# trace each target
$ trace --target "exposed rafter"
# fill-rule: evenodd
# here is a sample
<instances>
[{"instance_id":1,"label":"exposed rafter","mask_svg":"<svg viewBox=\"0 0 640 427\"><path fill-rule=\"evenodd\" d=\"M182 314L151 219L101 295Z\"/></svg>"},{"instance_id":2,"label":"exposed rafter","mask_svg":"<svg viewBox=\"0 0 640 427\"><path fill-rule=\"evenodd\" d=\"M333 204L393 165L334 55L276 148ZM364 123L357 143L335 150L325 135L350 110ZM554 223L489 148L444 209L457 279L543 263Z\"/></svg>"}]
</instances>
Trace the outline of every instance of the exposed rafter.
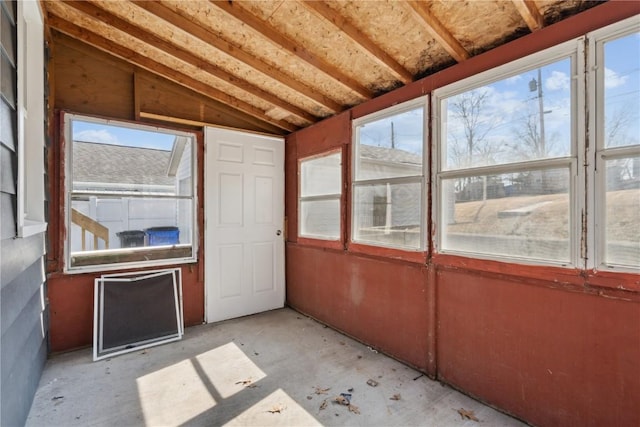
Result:
<instances>
[{"instance_id":1,"label":"exposed rafter","mask_svg":"<svg viewBox=\"0 0 640 427\"><path fill-rule=\"evenodd\" d=\"M458 63L470 57L469 53L451 33L430 11L428 4L414 0L407 1L409 8L415 16L423 21L427 30Z\"/></svg>"},{"instance_id":2,"label":"exposed rafter","mask_svg":"<svg viewBox=\"0 0 640 427\"><path fill-rule=\"evenodd\" d=\"M219 68L215 65L201 58L173 43L167 41L154 34L150 34L145 30L130 23L88 2L64 0L65 4L93 18L111 26L132 36L167 54L175 57L223 81L232 85L284 110L289 114L299 117L308 124L316 122L317 118L303 110L284 101L272 94Z\"/></svg>"},{"instance_id":3,"label":"exposed rafter","mask_svg":"<svg viewBox=\"0 0 640 427\"><path fill-rule=\"evenodd\" d=\"M524 20L529 28L532 32L541 29L544 25L544 19L533 0L512 0L513 3L517 10Z\"/></svg>"},{"instance_id":4,"label":"exposed rafter","mask_svg":"<svg viewBox=\"0 0 640 427\"><path fill-rule=\"evenodd\" d=\"M86 27L82 27L50 13L46 16L48 25L69 36L82 41L104 51L121 58L139 67L179 84L187 87L210 98L223 103L237 110L276 126L281 129L288 131L294 131L298 127L282 120L276 120L266 115L263 111L220 90L212 87L170 67L154 60L108 39ZM242 118L239 114L237 117Z\"/></svg>"},{"instance_id":5,"label":"exposed rafter","mask_svg":"<svg viewBox=\"0 0 640 427\"><path fill-rule=\"evenodd\" d=\"M228 55L273 79L289 87L303 96L321 105L332 112L338 112L342 110L342 106L323 94L321 94L275 68L261 61L257 58L248 53L243 51L241 47L234 45L207 29L192 22L191 18L182 15L155 1L142 1L133 3L176 27L200 39L221 52Z\"/></svg>"},{"instance_id":6,"label":"exposed rafter","mask_svg":"<svg viewBox=\"0 0 640 427\"><path fill-rule=\"evenodd\" d=\"M365 99L369 99L373 97L373 93L361 84L352 78L348 76L339 68L319 58L309 51L299 43L290 39L275 29L266 22L255 16L241 6L240 2L231 2L224 0L209 0L214 4L235 18L252 28L266 38L291 54L296 56L338 82L346 88L358 94Z\"/></svg>"},{"instance_id":7,"label":"exposed rafter","mask_svg":"<svg viewBox=\"0 0 640 427\"><path fill-rule=\"evenodd\" d=\"M338 29L348 36L368 53L370 57L384 67L403 83L406 84L412 81L413 77L410 72L370 39L361 31L357 28L346 18L338 13L322 1L316 0L304 0L300 2L314 13L332 24Z\"/></svg>"}]
</instances>

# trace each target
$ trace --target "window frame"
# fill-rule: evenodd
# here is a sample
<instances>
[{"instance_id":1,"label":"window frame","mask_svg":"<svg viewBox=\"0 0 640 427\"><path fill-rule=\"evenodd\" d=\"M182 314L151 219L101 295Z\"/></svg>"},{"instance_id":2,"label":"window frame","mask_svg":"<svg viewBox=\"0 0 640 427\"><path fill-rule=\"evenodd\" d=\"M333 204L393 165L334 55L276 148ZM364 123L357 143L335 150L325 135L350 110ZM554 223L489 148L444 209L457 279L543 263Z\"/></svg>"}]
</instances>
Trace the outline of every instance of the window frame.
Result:
<instances>
[{"instance_id":1,"label":"window frame","mask_svg":"<svg viewBox=\"0 0 640 427\"><path fill-rule=\"evenodd\" d=\"M17 1L17 108L18 136L17 157L18 161L17 186L17 237L22 238L45 232L47 227L44 209L45 197L45 161L44 157L45 143L45 100L44 23L42 11L38 2L33 0Z\"/></svg>"},{"instance_id":2,"label":"window frame","mask_svg":"<svg viewBox=\"0 0 640 427\"><path fill-rule=\"evenodd\" d=\"M432 92L431 111L433 142L432 187L433 201L432 212L436 225L432 236L434 252L441 254L459 255L475 258L532 265L555 266L571 268L581 267L581 245L583 236L579 235L577 231L582 220L580 213L584 211L584 168L579 167L584 161L584 150L579 149L579 142L585 139L585 126L584 110L578 107L584 105L585 91L584 79L578 77L584 75L584 37L579 37L436 89ZM560 61L566 59L571 59L571 81L572 89L571 110L573 117L571 125L570 153L566 156L498 164L485 166L463 167L456 169L444 169L447 153L443 142L444 131L442 121L442 104L445 99ZM525 257L490 254L479 251L468 251L444 248L445 208L442 180L466 177L496 175L516 172L554 169L567 168L569 172L568 191L569 195L569 257L566 262Z\"/></svg>"},{"instance_id":3,"label":"window frame","mask_svg":"<svg viewBox=\"0 0 640 427\"><path fill-rule=\"evenodd\" d=\"M64 180L61 200L64 206L63 226L63 247L64 261L63 272L69 274L109 271L135 268L165 266L193 263L198 262L199 240L198 211L199 204L198 193L198 152L197 148L198 140L198 134L194 131L188 131L117 119L110 119L82 114L62 112L64 149L62 153L64 165ZM72 153L73 139L71 134L72 124L74 120L112 125L133 129L165 133L192 138L191 157L192 191L191 197L173 197L163 196L163 198L172 198L176 200L191 199L191 245L178 248L155 247L145 246L145 250L161 255L163 251L179 253L190 247L191 251L191 256L168 257L161 257L148 260L137 260L135 256L130 255L131 261L72 266L70 244L71 236L71 202L74 196L72 167L73 159ZM121 251L117 250L105 250L103 256L108 257L128 256L124 252L131 250ZM84 196L99 195L100 191L87 192L82 191L75 194ZM110 192L104 192L108 197ZM139 199L145 199L144 195Z\"/></svg>"},{"instance_id":4,"label":"window frame","mask_svg":"<svg viewBox=\"0 0 640 427\"><path fill-rule=\"evenodd\" d=\"M297 194L297 211L299 215L297 227L297 233L298 239L304 242L324 244L330 246L342 246L344 239L343 203L345 182L344 177L344 155L342 147L340 147L298 159L297 180L298 191ZM308 161L330 156L340 154L340 160L339 176L340 180L340 193L335 193L323 195L307 196L302 196L302 163ZM304 234L302 230L303 225L301 216L302 210L302 203L305 201L322 201L325 200L338 200L339 204L339 209L338 213L339 219L339 233L337 238L318 235Z\"/></svg>"},{"instance_id":5,"label":"window frame","mask_svg":"<svg viewBox=\"0 0 640 427\"><path fill-rule=\"evenodd\" d=\"M356 249L357 252L367 252L359 249L369 247L378 248L385 253L396 252L415 254L425 253L428 251L427 222L428 209L427 193L429 175L429 155L428 144L429 138L430 94L421 96L352 120L351 124L352 140L352 153L350 165L351 169L350 202L350 228L349 237L350 247ZM359 134L359 128L363 125L416 109L423 108L422 139L422 157L421 174L408 176L370 179L358 179L358 167L360 151ZM357 223L356 195L356 188L360 187L387 184L404 184L419 183L421 187L420 214L420 243L418 249L410 247L356 239Z\"/></svg>"},{"instance_id":6,"label":"window frame","mask_svg":"<svg viewBox=\"0 0 640 427\"><path fill-rule=\"evenodd\" d=\"M640 268L626 265L606 262L606 203L596 203L606 197L607 190L606 161L611 160L640 156L640 144L620 147L605 147L605 89L604 85L605 75L605 64L604 47L605 43L619 39L640 32L640 21L634 16L591 32L587 34L589 54L588 59L588 70L593 70L588 77L589 88L591 95L588 100L589 118L589 142L587 150L587 173L589 190L586 195L587 211L592 213L588 221L588 226L593 232L587 234L586 268L601 271L628 272L637 273Z\"/></svg>"}]
</instances>

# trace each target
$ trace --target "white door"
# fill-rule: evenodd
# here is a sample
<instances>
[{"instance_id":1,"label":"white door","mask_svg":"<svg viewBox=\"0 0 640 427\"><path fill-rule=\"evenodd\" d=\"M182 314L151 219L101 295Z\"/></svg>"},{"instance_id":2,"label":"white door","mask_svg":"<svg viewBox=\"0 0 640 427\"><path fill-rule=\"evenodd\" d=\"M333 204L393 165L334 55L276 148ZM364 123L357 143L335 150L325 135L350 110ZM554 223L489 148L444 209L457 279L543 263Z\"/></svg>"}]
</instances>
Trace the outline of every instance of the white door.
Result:
<instances>
[{"instance_id":1,"label":"white door","mask_svg":"<svg viewBox=\"0 0 640 427\"><path fill-rule=\"evenodd\" d=\"M282 231L284 216L284 139L277 137L272 137L216 128L205 128L205 270L206 322L214 322L283 307L285 298L284 279L284 239Z\"/></svg>"}]
</instances>

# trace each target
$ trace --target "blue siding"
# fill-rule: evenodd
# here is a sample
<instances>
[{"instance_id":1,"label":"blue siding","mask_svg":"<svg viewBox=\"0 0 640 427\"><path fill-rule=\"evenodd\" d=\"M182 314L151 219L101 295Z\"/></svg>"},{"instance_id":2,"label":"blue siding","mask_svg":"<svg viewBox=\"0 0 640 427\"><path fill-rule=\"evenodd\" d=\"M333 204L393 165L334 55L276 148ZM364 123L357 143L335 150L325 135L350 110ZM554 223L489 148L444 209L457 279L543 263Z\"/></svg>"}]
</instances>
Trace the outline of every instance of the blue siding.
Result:
<instances>
[{"instance_id":1,"label":"blue siding","mask_svg":"<svg viewBox=\"0 0 640 427\"><path fill-rule=\"evenodd\" d=\"M19 426L25 423L47 356L47 312L42 297L46 289L44 265L45 235L41 234L22 239L16 238L17 186L17 136L15 95L16 91L16 77L15 50L17 33L15 23L17 6L15 1L0 0L2 44L0 50L3 67L0 103L0 208L0 360L0 426Z\"/></svg>"}]
</instances>

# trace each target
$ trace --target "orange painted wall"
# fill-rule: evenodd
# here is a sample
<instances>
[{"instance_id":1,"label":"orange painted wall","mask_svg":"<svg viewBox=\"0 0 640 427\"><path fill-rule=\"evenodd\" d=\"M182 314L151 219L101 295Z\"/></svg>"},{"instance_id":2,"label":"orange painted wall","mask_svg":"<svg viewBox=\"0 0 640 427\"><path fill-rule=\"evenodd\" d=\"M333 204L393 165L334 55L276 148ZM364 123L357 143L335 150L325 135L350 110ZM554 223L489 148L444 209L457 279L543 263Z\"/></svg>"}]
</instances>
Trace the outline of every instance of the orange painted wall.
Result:
<instances>
[{"instance_id":1,"label":"orange painted wall","mask_svg":"<svg viewBox=\"0 0 640 427\"><path fill-rule=\"evenodd\" d=\"M417 254L349 244L350 120L428 93L434 89L552 46L640 12L640 2L613 2L603 4L563 22L544 29L356 107L351 111L290 135L286 142L286 212L289 219L287 253L287 301L293 307L484 401L535 425L556 426L640 426L640 275L533 266L426 253ZM300 157L343 146L346 195L343 208L344 235L336 247L297 236L297 165Z\"/></svg>"}]
</instances>

